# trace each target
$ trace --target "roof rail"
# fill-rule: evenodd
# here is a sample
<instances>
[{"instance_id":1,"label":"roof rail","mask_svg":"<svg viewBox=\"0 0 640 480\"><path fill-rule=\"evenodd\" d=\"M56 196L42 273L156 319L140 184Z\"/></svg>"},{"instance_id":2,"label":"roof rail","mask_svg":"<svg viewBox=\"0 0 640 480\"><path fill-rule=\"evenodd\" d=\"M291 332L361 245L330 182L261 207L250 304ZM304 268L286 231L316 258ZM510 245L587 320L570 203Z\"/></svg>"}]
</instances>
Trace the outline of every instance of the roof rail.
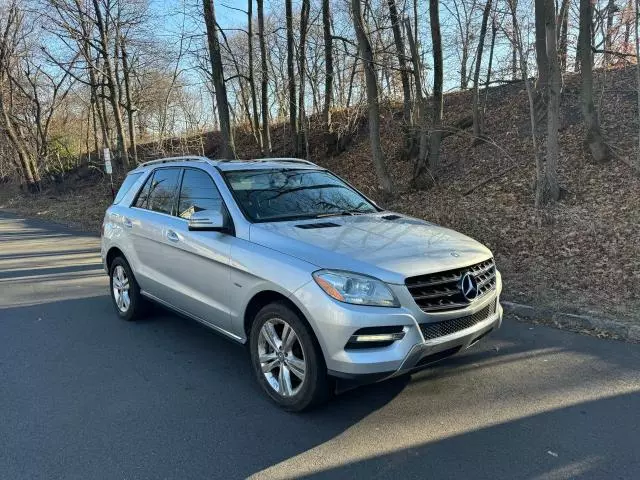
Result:
<instances>
[{"instance_id":1,"label":"roof rail","mask_svg":"<svg viewBox=\"0 0 640 480\"><path fill-rule=\"evenodd\" d=\"M301 163L310 165L314 166L318 166L316 164L310 161L305 159L291 158L264 158L260 159L256 159L251 161L264 162L269 162L292 163Z\"/></svg>"},{"instance_id":2,"label":"roof rail","mask_svg":"<svg viewBox=\"0 0 640 480\"><path fill-rule=\"evenodd\" d=\"M207 159L203 157L195 156L181 156L179 157L171 157L153 160L142 163L137 166L140 167L146 167L152 165L158 164L175 162L192 161L206 161Z\"/></svg>"}]
</instances>

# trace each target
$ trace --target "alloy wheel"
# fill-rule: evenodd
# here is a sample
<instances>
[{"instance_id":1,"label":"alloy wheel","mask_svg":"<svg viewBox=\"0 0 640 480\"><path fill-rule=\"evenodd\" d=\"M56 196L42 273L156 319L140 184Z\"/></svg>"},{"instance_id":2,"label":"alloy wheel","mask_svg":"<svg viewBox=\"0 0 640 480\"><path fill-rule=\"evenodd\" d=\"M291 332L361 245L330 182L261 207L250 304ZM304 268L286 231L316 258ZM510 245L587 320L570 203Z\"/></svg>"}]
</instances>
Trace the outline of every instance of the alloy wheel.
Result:
<instances>
[{"instance_id":1,"label":"alloy wheel","mask_svg":"<svg viewBox=\"0 0 640 480\"><path fill-rule=\"evenodd\" d=\"M270 386L279 394L285 397L295 396L300 390L304 383L307 367L306 359L302 345L296 333L289 323L279 318L274 318L266 321L261 328L258 340L258 356L262 372Z\"/></svg>"},{"instance_id":2,"label":"alloy wheel","mask_svg":"<svg viewBox=\"0 0 640 480\"><path fill-rule=\"evenodd\" d=\"M127 312L130 306L131 302L129 290L130 286L128 277L125 270L122 265L117 265L114 269L112 275L112 284L113 296L118 309L123 313Z\"/></svg>"}]
</instances>

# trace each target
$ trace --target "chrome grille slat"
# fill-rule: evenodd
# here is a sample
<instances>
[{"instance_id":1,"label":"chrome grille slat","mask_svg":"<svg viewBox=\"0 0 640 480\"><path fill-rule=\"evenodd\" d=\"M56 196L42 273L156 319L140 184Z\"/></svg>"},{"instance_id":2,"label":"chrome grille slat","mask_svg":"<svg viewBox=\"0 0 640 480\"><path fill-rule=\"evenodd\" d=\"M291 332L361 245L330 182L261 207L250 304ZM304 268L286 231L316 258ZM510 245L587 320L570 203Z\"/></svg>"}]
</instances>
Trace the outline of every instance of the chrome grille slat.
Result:
<instances>
[{"instance_id":1,"label":"chrome grille slat","mask_svg":"<svg viewBox=\"0 0 640 480\"><path fill-rule=\"evenodd\" d=\"M427 299L444 297L449 296L455 295L459 293L460 292L456 289L452 289L448 290L442 291L437 291L433 293L424 295L416 296L415 295L414 299L419 300L423 300Z\"/></svg>"},{"instance_id":2,"label":"chrome grille slat","mask_svg":"<svg viewBox=\"0 0 640 480\"><path fill-rule=\"evenodd\" d=\"M460 280L460 276L454 276L452 277L446 278L442 278L440 279L427 282L419 283L412 285L412 288L421 288L433 286L440 285L453 282L456 282Z\"/></svg>"},{"instance_id":3,"label":"chrome grille slat","mask_svg":"<svg viewBox=\"0 0 640 480\"><path fill-rule=\"evenodd\" d=\"M468 306L471 302L464 297L459 287L459 281L465 273L470 273L476 278L478 289L477 300L496 288L496 273L494 260L492 258L479 263L447 271L406 278L405 283L414 300L423 311L428 312L462 309Z\"/></svg>"}]
</instances>

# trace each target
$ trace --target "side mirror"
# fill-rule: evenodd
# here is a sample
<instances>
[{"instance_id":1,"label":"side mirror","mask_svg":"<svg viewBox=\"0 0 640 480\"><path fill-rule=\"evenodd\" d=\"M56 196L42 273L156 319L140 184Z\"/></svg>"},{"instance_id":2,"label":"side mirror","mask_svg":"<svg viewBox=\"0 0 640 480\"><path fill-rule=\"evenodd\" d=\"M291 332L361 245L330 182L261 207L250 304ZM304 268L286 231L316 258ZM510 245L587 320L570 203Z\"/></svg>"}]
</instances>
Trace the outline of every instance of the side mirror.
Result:
<instances>
[{"instance_id":1,"label":"side mirror","mask_svg":"<svg viewBox=\"0 0 640 480\"><path fill-rule=\"evenodd\" d=\"M224 217L221 211L213 210L202 210L193 213L189 220L188 227L188 231L224 231L226 228Z\"/></svg>"}]
</instances>

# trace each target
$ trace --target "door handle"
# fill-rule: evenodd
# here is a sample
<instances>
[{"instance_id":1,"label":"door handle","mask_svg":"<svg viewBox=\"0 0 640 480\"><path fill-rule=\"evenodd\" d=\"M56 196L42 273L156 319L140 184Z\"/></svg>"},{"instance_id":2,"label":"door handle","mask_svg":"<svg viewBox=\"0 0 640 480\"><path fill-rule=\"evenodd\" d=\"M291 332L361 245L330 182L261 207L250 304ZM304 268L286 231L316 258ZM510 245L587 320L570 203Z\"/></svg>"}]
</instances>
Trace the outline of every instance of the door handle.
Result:
<instances>
[{"instance_id":1,"label":"door handle","mask_svg":"<svg viewBox=\"0 0 640 480\"><path fill-rule=\"evenodd\" d=\"M128 228L132 228L132 224L131 220L125 217L124 216L123 223L124 227Z\"/></svg>"},{"instance_id":2,"label":"door handle","mask_svg":"<svg viewBox=\"0 0 640 480\"><path fill-rule=\"evenodd\" d=\"M166 236L168 240L173 242L177 242L179 241L179 237L177 233L172 230L168 230L166 233Z\"/></svg>"}]
</instances>

